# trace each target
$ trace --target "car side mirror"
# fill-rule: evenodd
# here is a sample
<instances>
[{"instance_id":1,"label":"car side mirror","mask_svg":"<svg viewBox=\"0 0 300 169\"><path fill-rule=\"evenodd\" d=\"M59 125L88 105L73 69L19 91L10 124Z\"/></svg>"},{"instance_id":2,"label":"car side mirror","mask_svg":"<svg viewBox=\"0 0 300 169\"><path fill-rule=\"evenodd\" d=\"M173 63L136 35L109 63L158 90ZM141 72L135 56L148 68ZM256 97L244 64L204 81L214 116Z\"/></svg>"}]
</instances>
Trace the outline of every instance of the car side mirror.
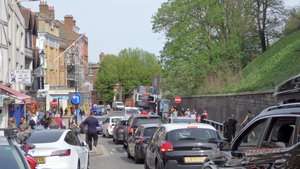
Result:
<instances>
[{"instance_id":1,"label":"car side mirror","mask_svg":"<svg viewBox=\"0 0 300 169\"><path fill-rule=\"evenodd\" d=\"M151 143L150 142L150 138L145 138L143 142L147 144Z\"/></svg>"},{"instance_id":2,"label":"car side mirror","mask_svg":"<svg viewBox=\"0 0 300 169\"><path fill-rule=\"evenodd\" d=\"M230 142L229 142L225 140L223 141L222 141L218 143L219 145L220 152L221 151L228 151L230 148Z\"/></svg>"},{"instance_id":3,"label":"car side mirror","mask_svg":"<svg viewBox=\"0 0 300 169\"><path fill-rule=\"evenodd\" d=\"M83 147L88 145L87 144L85 141L82 141L81 143L81 147L82 145Z\"/></svg>"}]
</instances>

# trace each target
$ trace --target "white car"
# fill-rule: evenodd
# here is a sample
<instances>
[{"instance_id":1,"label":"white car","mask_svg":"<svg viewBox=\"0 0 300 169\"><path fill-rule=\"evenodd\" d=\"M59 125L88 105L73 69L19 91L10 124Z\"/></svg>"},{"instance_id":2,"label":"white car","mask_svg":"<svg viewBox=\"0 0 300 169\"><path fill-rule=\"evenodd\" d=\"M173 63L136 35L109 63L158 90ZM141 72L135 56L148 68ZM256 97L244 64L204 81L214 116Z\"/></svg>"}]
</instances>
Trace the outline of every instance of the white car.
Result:
<instances>
[{"instance_id":1,"label":"white car","mask_svg":"<svg viewBox=\"0 0 300 169\"><path fill-rule=\"evenodd\" d=\"M103 127L102 134L103 137L111 137L113 134L113 130L116 124L119 119L124 118L123 116L110 116L112 117L107 117L103 123Z\"/></svg>"},{"instance_id":2,"label":"white car","mask_svg":"<svg viewBox=\"0 0 300 169\"><path fill-rule=\"evenodd\" d=\"M190 117L169 117L167 123L196 123L195 119L194 119Z\"/></svg>"},{"instance_id":3,"label":"white car","mask_svg":"<svg viewBox=\"0 0 300 169\"><path fill-rule=\"evenodd\" d=\"M116 101L113 105L112 108L113 106L113 110L123 110L124 109L124 105L123 102Z\"/></svg>"},{"instance_id":4,"label":"white car","mask_svg":"<svg viewBox=\"0 0 300 169\"><path fill-rule=\"evenodd\" d=\"M89 150L87 144L79 139L78 135L74 131L67 129L49 129L47 130L41 130L33 131L30 136L27 142L35 145L35 148L28 151L28 153L34 157L38 163L37 169L43 169L47 168L56 169L89 169Z\"/></svg>"},{"instance_id":5,"label":"white car","mask_svg":"<svg viewBox=\"0 0 300 169\"><path fill-rule=\"evenodd\" d=\"M125 107L123 112L124 116L129 118L129 117L133 115L137 115L141 114L140 110L136 107Z\"/></svg>"}]
</instances>

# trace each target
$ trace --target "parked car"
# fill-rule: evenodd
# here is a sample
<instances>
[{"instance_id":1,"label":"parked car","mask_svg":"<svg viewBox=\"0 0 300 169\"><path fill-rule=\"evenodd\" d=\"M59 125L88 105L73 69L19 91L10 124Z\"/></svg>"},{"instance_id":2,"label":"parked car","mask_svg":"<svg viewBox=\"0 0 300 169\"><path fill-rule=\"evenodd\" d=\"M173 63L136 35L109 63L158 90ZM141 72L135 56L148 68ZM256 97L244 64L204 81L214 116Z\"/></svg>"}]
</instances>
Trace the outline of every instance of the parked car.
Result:
<instances>
[{"instance_id":1,"label":"parked car","mask_svg":"<svg viewBox=\"0 0 300 169\"><path fill-rule=\"evenodd\" d=\"M116 124L119 119L123 118L123 116L110 116L112 117L107 117L103 123L103 127L102 136L105 137L111 137L113 134L113 130Z\"/></svg>"},{"instance_id":2,"label":"parked car","mask_svg":"<svg viewBox=\"0 0 300 169\"><path fill-rule=\"evenodd\" d=\"M240 168L249 169L247 168L256 169L291 169L289 168L300 169L300 112L300 101L293 103L284 103L270 107L264 110L244 127L237 135L230 144L226 143L222 144L219 150L208 156L204 165L206 169L233 169Z\"/></svg>"},{"instance_id":3,"label":"parked car","mask_svg":"<svg viewBox=\"0 0 300 169\"><path fill-rule=\"evenodd\" d=\"M140 110L136 107L125 107L123 112L124 116L129 118L130 116L135 115L139 115L140 114Z\"/></svg>"},{"instance_id":4,"label":"parked car","mask_svg":"<svg viewBox=\"0 0 300 169\"><path fill-rule=\"evenodd\" d=\"M153 134L146 150L145 159L145 169L162 169L185 168L202 168L204 162L207 156L217 149L218 146L221 141L220 137L218 133L214 127L208 124L199 123L185 124L182 123L178 124L175 123L171 124L164 124Z\"/></svg>"},{"instance_id":5,"label":"parked car","mask_svg":"<svg viewBox=\"0 0 300 169\"><path fill-rule=\"evenodd\" d=\"M7 169L34 169L29 165L29 161L26 158L26 152L22 151L19 144L13 139L15 137L11 134L14 134L8 129L0 129L0 132L4 133L4 135L1 135L0 138L0 162L1 166L0 168ZM32 166L35 167L37 166Z\"/></svg>"},{"instance_id":6,"label":"parked car","mask_svg":"<svg viewBox=\"0 0 300 169\"><path fill-rule=\"evenodd\" d=\"M117 101L115 102L114 102L112 106L113 110L123 110L125 106L124 106L123 102Z\"/></svg>"},{"instance_id":7,"label":"parked car","mask_svg":"<svg viewBox=\"0 0 300 169\"><path fill-rule=\"evenodd\" d=\"M105 105L97 105L96 107L96 111L94 115L97 116L101 116L105 114L106 113L105 110Z\"/></svg>"},{"instance_id":8,"label":"parked car","mask_svg":"<svg viewBox=\"0 0 300 169\"><path fill-rule=\"evenodd\" d=\"M126 148L127 148L128 143L127 142L128 138L132 135L137 127L142 124L161 124L162 122L160 116L156 115L134 115L136 116L131 116L128 121L128 125L126 130L124 130L124 136L123 147Z\"/></svg>"},{"instance_id":9,"label":"parked car","mask_svg":"<svg viewBox=\"0 0 300 169\"><path fill-rule=\"evenodd\" d=\"M136 164L143 162L144 160L146 149L146 148L148 145L149 139L153 134L160 126L160 124L141 124L136 130L133 135L129 137L128 141L127 156L128 158L132 158L132 156Z\"/></svg>"},{"instance_id":10,"label":"parked car","mask_svg":"<svg viewBox=\"0 0 300 169\"><path fill-rule=\"evenodd\" d=\"M89 150L87 144L79 139L78 135L74 131L67 129L51 129L47 130L41 130L33 131L27 141L29 143L36 145L34 149L27 152L34 157L37 161L39 165L37 169L42 168L61 169L62 168L67 169L82 168L87 169L89 165Z\"/></svg>"},{"instance_id":11,"label":"parked car","mask_svg":"<svg viewBox=\"0 0 300 169\"><path fill-rule=\"evenodd\" d=\"M189 117L169 117L167 121L167 123L196 123L195 119L193 119Z\"/></svg>"},{"instance_id":12,"label":"parked car","mask_svg":"<svg viewBox=\"0 0 300 169\"><path fill-rule=\"evenodd\" d=\"M123 120L123 118L119 120L118 121L116 124L116 125L113 130L113 140L115 144L120 144L118 143L123 142L124 138L124 128L127 126L128 118L124 118Z\"/></svg>"},{"instance_id":13,"label":"parked car","mask_svg":"<svg viewBox=\"0 0 300 169\"><path fill-rule=\"evenodd\" d=\"M103 122L105 118L97 117L96 115L96 119L97 118L99 123L99 127L97 127L97 132L98 134L102 134L103 130ZM80 133L86 133L85 129L85 125L82 123L80 123L79 127ZM84 119L83 120L84 122Z\"/></svg>"}]
</instances>

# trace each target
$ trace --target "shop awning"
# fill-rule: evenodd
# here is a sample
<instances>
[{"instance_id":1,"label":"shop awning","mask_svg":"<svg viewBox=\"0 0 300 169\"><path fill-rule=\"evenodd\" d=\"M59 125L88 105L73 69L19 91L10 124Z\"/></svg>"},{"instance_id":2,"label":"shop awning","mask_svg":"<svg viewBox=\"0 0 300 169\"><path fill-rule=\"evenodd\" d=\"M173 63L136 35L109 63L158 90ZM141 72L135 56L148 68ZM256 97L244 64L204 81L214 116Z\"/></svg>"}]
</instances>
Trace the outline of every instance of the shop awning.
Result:
<instances>
[{"instance_id":1,"label":"shop awning","mask_svg":"<svg viewBox=\"0 0 300 169\"><path fill-rule=\"evenodd\" d=\"M31 97L22 93L11 88L6 86L1 83L0 84L0 89L9 93L11 96L12 97L21 101L22 101L23 104L26 104L31 102Z\"/></svg>"}]
</instances>

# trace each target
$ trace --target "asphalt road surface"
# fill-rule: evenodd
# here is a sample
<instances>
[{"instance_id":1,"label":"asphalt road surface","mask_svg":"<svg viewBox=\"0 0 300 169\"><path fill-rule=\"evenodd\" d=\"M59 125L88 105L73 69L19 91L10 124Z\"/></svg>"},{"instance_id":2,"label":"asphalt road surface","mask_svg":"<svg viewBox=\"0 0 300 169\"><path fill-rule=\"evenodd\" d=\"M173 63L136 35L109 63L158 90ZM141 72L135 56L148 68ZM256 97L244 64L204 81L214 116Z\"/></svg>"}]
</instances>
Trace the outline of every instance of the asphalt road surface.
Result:
<instances>
[{"instance_id":1,"label":"asphalt road surface","mask_svg":"<svg viewBox=\"0 0 300 169\"><path fill-rule=\"evenodd\" d=\"M143 164L135 164L133 160L132 159L128 159L127 156L126 150L123 149L123 145L122 144L116 145L115 144L112 140L112 138L103 138L100 134L99 137L97 149L97 151L90 154L90 169L97 169L101 168L106 169L142 169L144 168ZM107 116L120 116L122 112L118 111L120 112L112 112Z\"/></svg>"}]
</instances>

